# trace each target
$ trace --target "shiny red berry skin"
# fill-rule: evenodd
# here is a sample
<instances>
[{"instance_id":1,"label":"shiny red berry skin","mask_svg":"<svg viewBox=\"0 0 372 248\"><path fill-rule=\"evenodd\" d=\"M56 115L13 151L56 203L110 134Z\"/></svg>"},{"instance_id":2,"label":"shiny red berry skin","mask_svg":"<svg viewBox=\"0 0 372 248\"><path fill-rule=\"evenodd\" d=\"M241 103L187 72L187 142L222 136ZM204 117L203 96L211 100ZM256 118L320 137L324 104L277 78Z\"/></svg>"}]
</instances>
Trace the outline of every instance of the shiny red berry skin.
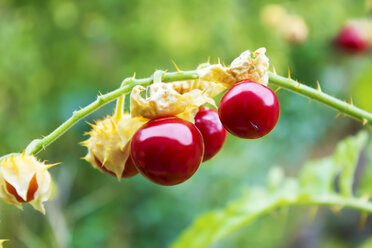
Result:
<instances>
[{"instance_id":1,"label":"shiny red berry skin","mask_svg":"<svg viewBox=\"0 0 372 248\"><path fill-rule=\"evenodd\" d=\"M201 133L204 141L204 147L205 149L204 154L203 161L207 161L217 154L223 146L226 138L226 131L221 122L218 115L217 111L206 107L201 107L195 117L195 125Z\"/></svg>"},{"instance_id":2,"label":"shiny red berry skin","mask_svg":"<svg viewBox=\"0 0 372 248\"><path fill-rule=\"evenodd\" d=\"M278 120L280 111L279 102L274 92L269 88L261 84L248 80L244 80L235 85L225 93L220 102L218 111L221 122L228 132L241 138L250 139L254 139L262 137L269 133L275 126Z\"/></svg>"},{"instance_id":3,"label":"shiny red berry skin","mask_svg":"<svg viewBox=\"0 0 372 248\"><path fill-rule=\"evenodd\" d=\"M341 31L337 38L336 42L339 47L340 48L346 51L359 53L357 52L363 52L367 50L368 48L368 44L367 40L363 37L362 36L361 32L356 29L358 27L350 26L345 26Z\"/></svg>"},{"instance_id":4,"label":"shiny red berry skin","mask_svg":"<svg viewBox=\"0 0 372 248\"><path fill-rule=\"evenodd\" d=\"M203 138L199 130L190 122L174 117L166 117L152 120L139 129L132 138L131 145L131 155L134 163L141 174L152 182L162 185L174 185L182 183L191 177L196 171L202 161L204 150Z\"/></svg>"}]
</instances>

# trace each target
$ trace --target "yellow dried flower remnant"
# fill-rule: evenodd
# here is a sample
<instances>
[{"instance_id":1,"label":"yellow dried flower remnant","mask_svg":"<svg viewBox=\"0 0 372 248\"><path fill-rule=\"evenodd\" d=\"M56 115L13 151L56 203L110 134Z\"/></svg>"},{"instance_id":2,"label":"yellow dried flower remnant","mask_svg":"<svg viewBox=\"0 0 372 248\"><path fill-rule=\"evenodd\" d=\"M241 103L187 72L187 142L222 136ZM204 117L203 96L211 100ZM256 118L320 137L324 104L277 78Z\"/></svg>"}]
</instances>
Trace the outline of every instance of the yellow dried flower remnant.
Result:
<instances>
[{"instance_id":1,"label":"yellow dried flower remnant","mask_svg":"<svg viewBox=\"0 0 372 248\"><path fill-rule=\"evenodd\" d=\"M115 175L119 180L123 177L128 177L136 174L135 168L129 168L130 165L132 167L130 156L130 141L135 132L144 124L149 120L142 118L132 118L128 113L121 115L119 119L114 116L109 116L102 120L96 122L96 124L92 125L92 130L88 133L90 136L88 140L82 142L82 144L88 148L88 154L83 158L87 161L95 168L99 169L100 171Z\"/></svg>"},{"instance_id":2,"label":"yellow dried flower remnant","mask_svg":"<svg viewBox=\"0 0 372 248\"><path fill-rule=\"evenodd\" d=\"M197 89L202 91L207 95L210 97L215 97L226 89L226 87L220 84L214 83L216 82L205 81L198 79L196 80L178 81L170 83L172 86L174 90L181 94L184 94L193 90Z\"/></svg>"},{"instance_id":3,"label":"yellow dried flower remnant","mask_svg":"<svg viewBox=\"0 0 372 248\"><path fill-rule=\"evenodd\" d=\"M245 51L237 58L233 61L229 67L225 67L220 64L208 66L200 69L198 71L199 76L201 80L216 82L224 85L229 88L231 87L240 81L245 80L252 80L262 84L267 85L268 81L268 77L269 59L265 54L267 49L264 48L260 48L253 52L249 50Z\"/></svg>"},{"instance_id":4,"label":"yellow dried flower remnant","mask_svg":"<svg viewBox=\"0 0 372 248\"><path fill-rule=\"evenodd\" d=\"M152 119L168 116L176 116L191 122L194 122L194 117L198 111L199 107L207 103L209 103L215 106L214 100L204 91L199 89L195 89L188 91L185 93L179 88L180 92L176 91L177 87L169 83L154 83L146 88L139 85L133 88L131 95L131 115L134 117L142 117ZM141 95L143 91L149 92L150 96L144 97Z\"/></svg>"},{"instance_id":5,"label":"yellow dried flower remnant","mask_svg":"<svg viewBox=\"0 0 372 248\"><path fill-rule=\"evenodd\" d=\"M22 154L23 155L15 155L4 159L0 165L0 197L7 203L13 204L22 209L22 203L29 202L35 209L45 213L45 209L43 203L48 200L51 194L51 177L47 169L52 165L46 165L38 160L33 156L26 155Z\"/></svg>"},{"instance_id":6,"label":"yellow dried flower remnant","mask_svg":"<svg viewBox=\"0 0 372 248\"><path fill-rule=\"evenodd\" d=\"M280 35L282 37L287 41L293 44L300 44L306 41L308 37L308 33L309 33L307 24L301 16L293 14L289 14L286 9L279 5L275 4L269 4L262 9L261 14L261 19L264 24L269 27L277 31Z\"/></svg>"}]
</instances>

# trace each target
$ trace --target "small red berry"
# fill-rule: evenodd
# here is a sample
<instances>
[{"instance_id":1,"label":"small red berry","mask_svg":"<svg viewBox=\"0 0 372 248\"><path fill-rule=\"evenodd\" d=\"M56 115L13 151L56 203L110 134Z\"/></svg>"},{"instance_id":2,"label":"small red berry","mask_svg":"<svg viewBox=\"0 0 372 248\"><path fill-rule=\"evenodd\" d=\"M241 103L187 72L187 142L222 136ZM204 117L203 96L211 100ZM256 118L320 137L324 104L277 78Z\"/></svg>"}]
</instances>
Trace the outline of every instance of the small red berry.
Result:
<instances>
[{"instance_id":1,"label":"small red berry","mask_svg":"<svg viewBox=\"0 0 372 248\"><path fill-rule=\"evenodd\" d=\"M195 117L195 124L201 133L204 141L205 152L204 153L203 161L207 161L217 154L223 146L226 138L226 131L221 122L218 115L217 111L204 107L200 107L199 111Z\"/></svg>"},{"instance_id":2,"label":"small red berry","mask_svg":"<svg viewBox=\"0 0 372 248\"><path fill-rule=\"evenodd\" d=\"M7 182L6 183L6 187L9 193L10 193L16 197L17 201L23 203L32 201L34 199L34 195L38 188L38 184L36 178L36 174L35 174L29 183L27 194L27 199L25 200L20 196L19 195L16 190L12 185Z\"/></svg>"},{"instance_id":3,"label":"small red berry","mask_svg":"<svg viewBox=\"0 0 372 248\"><path fill-rule=\"evenodd\" d=\"M141 174L152 182L162 185L174 185L182 183L191 177L196 171L202 161L204 150L203 139L199 130L190 122L174 117L166 117L152 120L139 129L133 137L131 143L131 153L133 161Z\"/></svg>"},{"instance_id":4,"label":"small red berry","mask_svg":"<svg viewBox=\"0 0 372 248\"><path fill-rule=\"evenodd\" d=\"M219 108L218 110L220 119L224 127L232 134L241 138L254 139L262 137L269 133L275 126L278 120L280 109L278 100L274 92L269 88L261 84L248 80L244 80L235 85L225 93L220 102Z\"/></svg>"},{"instance_id":5,"label":"small red berry","mask_svg":"<svg viewBox=\"0 0 372 248\"><path fill-rule=\"evenodd\" d=\"M363 52L367 50L368 48L368 43L365 37L363 37L363 32L362 30L358 30L357 27L353 26L349 25L351 26L345 26L341 31L337 38L336 42L339 47L344 50L352 52Z\"/></svg>"}]
</instances>

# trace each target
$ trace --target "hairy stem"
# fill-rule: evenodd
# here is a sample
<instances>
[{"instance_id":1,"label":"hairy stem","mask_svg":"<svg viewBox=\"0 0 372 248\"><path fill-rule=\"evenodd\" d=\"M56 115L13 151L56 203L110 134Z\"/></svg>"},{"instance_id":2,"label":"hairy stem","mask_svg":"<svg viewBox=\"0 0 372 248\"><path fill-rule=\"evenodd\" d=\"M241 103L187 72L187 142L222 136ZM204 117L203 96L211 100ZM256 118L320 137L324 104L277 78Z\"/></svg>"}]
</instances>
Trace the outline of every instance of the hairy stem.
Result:
<instances>
[{"instance_id":1,"label":"hairy stem","mask_svg":"<svg viewBox=\"0 0 372 248\"><path fill-rule=\"evenodd\" d=\"M72 116L53 131L50 134L39 140L34 141L31 148L26 150L26 153L31 154L36 154L56 140L79 121L104 105L114 100L123 95L129 94L134 86L138 85L147 86L153 83L153 77L150 77L142 79L136 79L132 77L125 80L122 87L103 95L99 95L95 101L80 110L73 112ZM280 76L270 72L269 75L269 82L273 85L278 86L315 100L351 117L361 121L365 124L368 123L372 123L372 114L343 101L322 92L318 90L299 83L291 79ZM164 82L170 82L182 80L190 80L199 78L197 70L193 71L184 71L163 73L161 80Z\"/></svg>"},{"instance_id":2,"label":"hairy stem","mask_svg":"<svg viewBox=\"0 0 372 248\"><path fill-rule=\"evenodd\" d=\"M110 102L123 95L130 93L133 87L140 85L145 86L150 85L153 81L153 77L141 79L128 78L126 85L106 94L98 96L96 100L82 109L73 112L72 116L63 123L56 129L46 136L38 141L30 151L29 154L36 154L49 145L57 139L62 135L69 129L79 121L87 116L104 105ZM197 79L198 75L196 71L186 71L182 72L175 72L165 73L162 78L162 82L169 82L182 80Z\"/></svg>"},{"instance_id":3,"label":"hairy stem","mask_svg":"<svg viewBox=\"0 0 372 248\"><path fill-rule=\"evenodd\" d=\"M358 120L363 122L363 124L372 123L372 114L355 106L351 104L324 93L320 89L315 89L288 78L280 76L270 72L269 75L269 82L274 85L290 90L298 94L302 95L319 102L351 117Z\"/></svg>"}]
</instances>

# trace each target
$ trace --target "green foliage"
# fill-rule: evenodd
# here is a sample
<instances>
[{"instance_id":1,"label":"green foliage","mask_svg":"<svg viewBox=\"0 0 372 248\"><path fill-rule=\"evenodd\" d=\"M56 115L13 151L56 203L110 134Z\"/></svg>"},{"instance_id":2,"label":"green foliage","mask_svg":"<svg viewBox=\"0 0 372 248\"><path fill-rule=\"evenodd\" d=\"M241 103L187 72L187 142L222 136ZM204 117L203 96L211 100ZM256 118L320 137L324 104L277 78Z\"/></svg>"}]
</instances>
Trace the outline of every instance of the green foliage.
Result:
<instances>
[{"instance_id":1,"label":"green foliage","mask_svg":"<svg viewBox=\"0 0 372 248\"><path fill-rule=\"evenodd\" d=\"M344 207L356 209L363 212L372 213L372 202L368 202L361 198L356 197L352 195L352 185L356 166L361 152L366 145L368 140L368 136L366 132L361 132L353 137L349 137L340 142L332 155L322 159L309 162L304 165L300 172L299 179L293 178L285 178L282 169L275 167L270 170L269 174L267 187L256 187L248 190L243 197L229 204L223 209L206 213L196 219L192 225L182 233L178 240L170 247L174 248L191 247L197 248L208 247L217 241L245 225L249 224L256 220L260 216L280 207L295 205L320 205ZM338 186L339 190L334 187Z\"/></svg>"},{"instance_id":2,"label":"green foliage","mask_svg":"<svg viewBox=\"0 0 372 248\"><path fill-rule=\"evenodd\" d=\"M192 69L210 56L212 61L218 57L227 64L243 50L266 46L271 63L281 75L285 75L289 65L294 78L309 83L319 80L324 91L345 99L352 95L355 105L371 110L371 70L368 56L342 56L331 48L332 40L347 19L363 17L365 13L365 1L346 0L280 1L261 0L245 1L237 0L191 1L167 0L152 1L146 0L131 1L115 0L68 1L47 0L42 1L24 1L0 0L0 156L12 152L20 152L32 140L48 133L78 109L93 101L100 90L103 93L118 87L123 79L136 73L139 78L149 76L155 69L174 70L170 59L174 60L182 70ZM55 201L47 204L47 216L40 215L26 206L22 212L0 201L0 238L10 239L3 247L63 247L57 243L63 229L68 238L64 241L67 247L166 247L195 216L222 206L240 194L241 189L264 183L268 170L276 164L282 164L286 172L293 175L307 158L318 154L318 149L328 150L339 138L361 127L345 118L334 120L335 112L292 93L280 90L278 94L281 106L280 120L274 131L263 139L254 141L240 140L230 136L220 154L203 165L189 182L170 188L156 186L139 177L120 182L99 172L80 159L87 152L76 143L85 139L82 135L89 128L83 121L40 155L40 159L64 162L51 170L59 190ZM280 3L291 12L303 16L310 27L310 40L301 46L291 46L259 21L260 8L271 3ZM252 229L250 239L267 240L266 234L276 232L278 219L262 218L247 227ZM363 177L359 189L360 195L372 192L371 180ZM271 188L276 189L284 170L276 169L271 174ZM88 121L112 114L112 104L94 114ZM296 235L285 228L287 233L279 237L281 242L294 239ZM325 230L330 238L338 239L337 234L325 226ZM247 247L246 243L234 246L227 240L227 247ZM372 163L365 168L372 180ZM323 225L336 221L322 218ZM356 85L354 93L349 91L354 80ZM296 230L301 219L296 217Z\"/></svg>"}]
</instances>

